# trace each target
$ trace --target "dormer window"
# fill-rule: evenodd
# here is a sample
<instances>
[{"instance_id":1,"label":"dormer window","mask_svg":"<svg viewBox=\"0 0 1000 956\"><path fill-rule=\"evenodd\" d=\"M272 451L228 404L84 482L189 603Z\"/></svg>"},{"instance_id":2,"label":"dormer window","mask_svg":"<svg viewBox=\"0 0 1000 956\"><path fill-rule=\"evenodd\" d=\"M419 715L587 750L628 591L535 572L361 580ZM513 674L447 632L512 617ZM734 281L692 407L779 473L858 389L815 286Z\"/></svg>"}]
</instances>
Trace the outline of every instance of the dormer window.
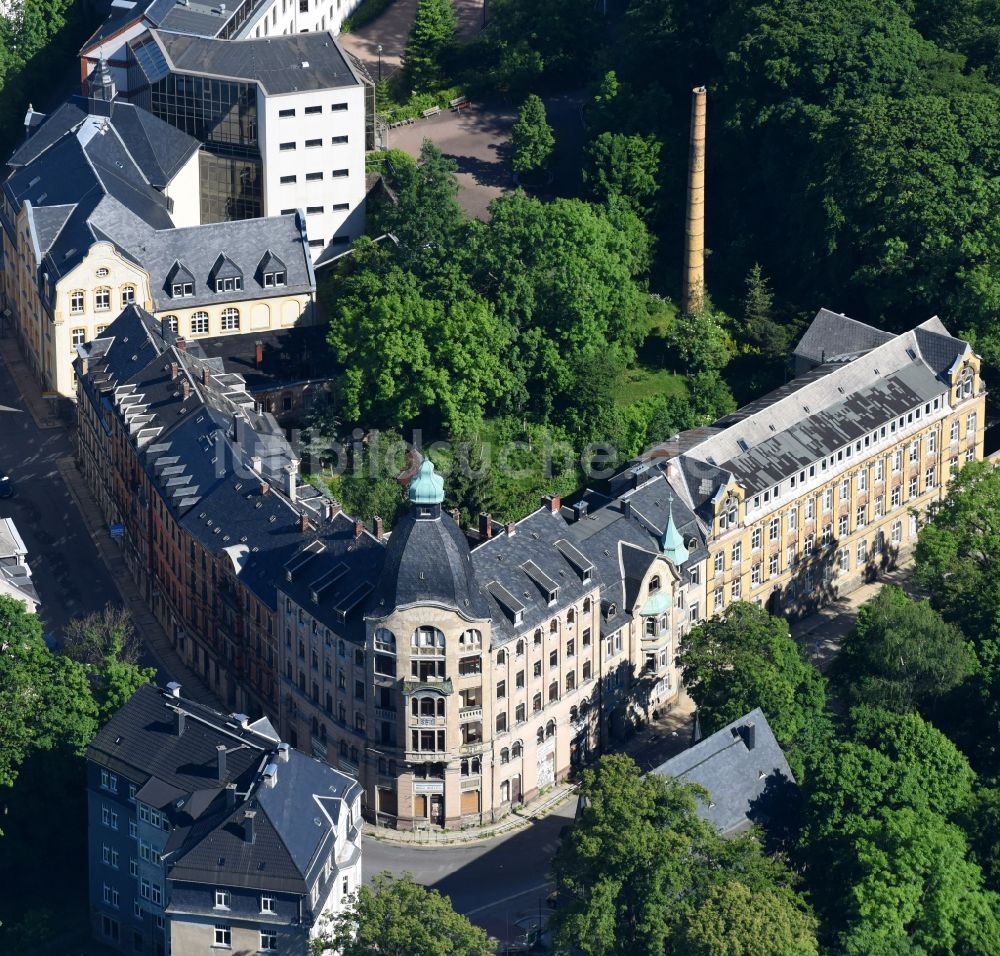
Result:
<instances>
[{"instance_id":1,"label":"dormer window","mask_svg":"<svg viewBox=\"0 0 1000 956\"><path fill-rule=\"evenodd\" d=\"M653 576L650 580L648 586L648 593L652 594L660 590L661 585L660 576Z\"/></svg>"},{"instance_id":2,"label":"dormer window","mask_svg":"<svg viewBox=\"0 0 1000 956\"><path fill-rule=\"evenodd\" d=\"M264 286L269 287L284 286L286 283L286 276L284 271L276 271L274 272L268 272L264 273Z\"/></svg>"},{"instance_id":3,"label":"dormer window","mask_svg":"<svg viewBox=\"0 0 1000 956\"><path fill-rule=\"evenodd\" d=\"M226 292L242 291L242 278L238 276L231 276L233 277L220 278L216 280L216 293Z\"/></svg>"},{"instance_id":4,"label":"dormer window","mask_svg":"<svg viewBox=\"0 0 1000 956\"><path fill-rule=\"evenodd\" d=\"M194 286L193 282L183 282L181 283L174 283L172 286L172 297L176 298L193 296L194 292Z\"/></svg>"}]
</instances>

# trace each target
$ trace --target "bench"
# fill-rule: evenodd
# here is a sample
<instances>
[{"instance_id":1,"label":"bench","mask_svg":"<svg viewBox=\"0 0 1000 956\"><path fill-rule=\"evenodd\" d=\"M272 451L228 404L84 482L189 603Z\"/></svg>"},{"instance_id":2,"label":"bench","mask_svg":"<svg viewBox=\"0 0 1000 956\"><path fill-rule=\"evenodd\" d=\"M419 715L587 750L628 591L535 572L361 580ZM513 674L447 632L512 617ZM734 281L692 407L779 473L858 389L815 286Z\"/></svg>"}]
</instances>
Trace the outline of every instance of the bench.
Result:
<instances>
[{"instance_id":1,"label":"bench","mask_svg":"<svg viewBox=\"0 0 1000 956\"><path fill-rule=\"evenodd\" d=\"M438 106L434 106L422 111L422 116L425 118L429 118L438 114L441 112L441 108Z\"/></svg>"},{"instance_id":2,"label":"bench","mask_svg":"<svg viewBox=\"0 0 1000 956\"><path fill-rule=\"evenodd\" d=\"M459 111L469 107L471 103L468 97L463 95L455 98L449 101L449 107L454 111Z\"/></svg>"}]
</instances>

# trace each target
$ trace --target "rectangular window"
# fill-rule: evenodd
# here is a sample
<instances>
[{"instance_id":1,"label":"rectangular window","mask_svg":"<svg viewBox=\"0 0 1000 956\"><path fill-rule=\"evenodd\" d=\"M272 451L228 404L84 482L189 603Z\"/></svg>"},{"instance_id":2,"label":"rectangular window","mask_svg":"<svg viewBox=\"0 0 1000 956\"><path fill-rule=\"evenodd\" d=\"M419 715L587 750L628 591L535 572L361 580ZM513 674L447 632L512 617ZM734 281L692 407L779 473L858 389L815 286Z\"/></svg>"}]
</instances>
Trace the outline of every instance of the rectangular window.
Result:
<instances>
[{"instance_id":1,"label":"rectangular window","mask_svg":"<svg viewBox=\"0 0 1000 956\"><path fill-rule=\"evenodd\" d=\"M824 512L830 511L832 509L833 493L832 489L829 488L823 491L823 508Z\"/></svg>"},{"instance_id":2,"label":"rectangular window","mask_svg":"<svg viewBox=\"0 0 1000 956\"><path fill-rule=\"evenodd\" d=\"M950 441L953 443L958 441L960 427L958 419L952 421L950 428Z\"/></svg>"},{"instance_id":3,"label":"rectangular window","mask_svg":"<svg viewBox=\"0 0 1000 956\"><path fill-rule=\"evenodd\" d=\"M333 178L346 178L349 174L349 169L334 169L331 174Z\"/></svg>"},{"instance_id":4,"label":"rectangular window","mask_svg":"<svg viewBox=\"0 0 1000 956\"><path fill-rule=\"evenodd\" d=\"M231 894L229 890L225 889L216 888L215 893L215 897L214 908L229 908L231 903Z\"/></svg>"},{"instance_id":5,"label":"rectangular window","mask_svg":"<svg viewBox=\"0 0 1000 956\"><path fill-rule=\"evenodd\" d=\"M762 568L760 564L755 564L751 570L751 586L755 587L760 585L762 582Z\"/></svg>"},{"instance_id":6,"label":"rectangular window","mask_svg":"<svg viewBox=\"0 0 1000 956\"><path fill-rule=\"evenodd\" d=\"M231 927L227 924L215 924L214 931L214 946L231 948Z\"/></svg>"},{"instance_id":7,"label":"rectangular window","mask_svg":"<svg viewBox=\"0 0 1000 956\"><path fill-rule=\"evenodd\" d=\"M966 421L966 437L968 437L975 434L977 427L977 414L974 412L968 415Z\"/></svg>"},{"instance_id":8,"label":"rectangular window","mask_svg":"<svg viewBox=\"0 0 1000 956\"><path fill-rule=\"evenodd\" d=\"M866 491L868 486L868 473L865 467L858 472L858 487L859 491Z\"/></svg>"},{"instance_id":9,"label":"rectangular window","mask_svg":"<svg viewBox=\"0 0 1000 956\"><path fill-rule=\"evenodd\" d=\"M716 575L722 574L724 570L724 552L718 552L714 558L714 571Z\"/></svg>"},{"instance_id":10,"label":"rectangular window","mask_svg":"<svg viewBox=\"0 0 1000 956\"><path fill-rule=\"evenodd\" d=\"M898 519L892 523L891 530L891 542L898 545L901 541L902 533L902 522Z\"/></svg>"},{"instance_id":11,"label":"rectangular window","mask_svg":"<svg viewBox=\"0 0 1000 956\"><path fill-rule=\"evenodd\" d=\"M822 533L822 544L825 546L831 543L832 539L832 525L828 524L823 526Z\"/></svg>"},{"instance_id":12,"label":"rectangular window","mask_svg":"<svg viewBox=\"0 0 1000 956\"><path fill-rule=\"evenodd\" d=\"M322 146L322 139L307 139L305 142L305 148L314 148Z\"/></svg>"},{"instance_id":13,"label":"rectangular window","mask_svg":"<svg viewBox=\"0 0 1000 956\"><path fill-rule=\"evenodd\" d=\"M350 204L346 202L342 203L336 203L331 205L331 211L346 211L350 209Z\"/></svg>"},{"instance_id":14,"label":"rectangular window","mask_svg":"<svg viewBox=\"0 0 1000 956\"><path fill-rule=\"evenodd\" d=\"M934 454L936 450L936 432L931 432L927 437L928 449L928 453Z\"/></svg>"},{"instance_id":15,"label":"rectangular window","mask_svg":"<svg viewBox=\"0 0 1000 956\"><path fill-rule=\"evenodd\" d=\"M323 172L310 172L305 175L306 181L319 181L323 179Z\"/></svg>"},{"instance_id":16,"label":"rectangular window","mask_svg":"<svg viewBox=\"0 0 1000 956\"><path fill-rule=\"evenodd\" d=\"M780 535L780 521L776 516L770 520L769 527L769 541L773 542L778 540Z\"/></svg>"},{"instance_id":17,"label":"rectangular window","mask_svg":"<svg viewBox=\"0 0 1000 956\"><path fill-rule=\"evenodd\" d=\"M805 517L807 521L814 519L815 507L815 503L813 498L809 497L806 502L806 512Z\"/></svg>"},{"instance_id":18,"label":"rectangular window","mask_svg":"<svg viewBox=\"0 0 1000 956\"><path fill-rule=\"evenodd\" d=\"M296 114L296 110L293 108L288 108L279 110L279 117L282 118L294 117Z\"/></svg>"},{"instance_id":19,"label":"rectangular window","mask_svg":"<svg viewBox=\"0 0 1000 956\"><path fill-rule=\"evenodd\" d=\"M724 589L720 587L715 589L714 594L714 610L719 611L722 609L724 601Z\"/></svg>"},{"instance_id":20,"label":"rectangular window","mask_svg":"<svg viewBox=\"0 0 1000 956\"><path fill-rule=\"evenodd\" d=\"M297 175L285 175L280 177L280 184L293 184L297 182Z\"/></svg>"},{"instance_id":21,"label":"rectangular window","mask_svg":"<svg viewBox=\"0 0 1000 956\"><path fill-rule=\"evenodd\" d=\"M875 482L881 482L884 480L884 459L878 459L875 464Z\"/></svg>"},{"instance_id":22,"label":"rectangular window","mask_svg":"<svg viewBox=\"0 0 1000 956\"><path fill-rule=\"evenodd\" d=\"M70 312L73 314L79 314L83 312L85 307L85 297L83 291L75 291L71 293L70 300Z\"/></svg>"},{"instance_id":23,"label":"rectangular window","mask_svg":"<svg viewBox=\"0 0 1000 956\"><path fill-rule=\"evenodd\" d=\"M279 151L292 151L296 149L296 142L282 142L279 146Z\"/></svg>"},{"instance_id":24,"label":"rectangular window","mask_svg":"<svg viewBox=\"0 0 1000 956\"><path fill-rule=\"evenodd\" d=\"M856 528L861 528L865 526L867 522L867 505L862 505L857 508L856 517Z\"/></svg>"},{"instance_id":25,"label":"rectangular window","mask_svg":"<svg viewBox=\"0 0 1000 956\"><path fill-rule=\"evenodd\" d=\"M331 111L335 112L348 111L348 103L344 102L336 103L331 105Z\"/></svg>"},{"instance_id":26,"label":"rectangular window","mask_svg":"<svg viewBox=\"0 0 1000 956\"><path fill-rule=\"evenodd\" d=\"M102 288L95 291L95 308L99 311L105 311L110 309L111 305L111 296L110 289Z\"/></svg>"},{"instance_id":27,"label":"rectangular window","mask_svg":"<svg viewBox=\"0 0 1000 956\"><path fill-rule=\"evenodd\" d=\"M313 215L320 214L324 213L324 206L308 206L306 210L307 214Z\"/></svg>"},{"instance_id":28,"label":"rectangular window","mask_svg":"<svg viewBox=\"0 0 1000 956\"><path fill-rule=\"evenodd\" d=\"M740 564L742 557L742 547L739 541L732 546L732 563L734 566Z\"/></svg>"},{"instance_id":29,"label":"rectangular window","mask_svg":"<svg viewBox=\"0 0 1000 956\"><path fill-rule=\"evenodd\" d=\"M891 495L891 507L894 508L899 507L901 502L901 490L899 486L892 488Z\"/></svg>"},{"instance_id":30,"label":"rectangular window","mask_svg":"<svg viewBox=\"0 0 1000 956\"><path fill-rule=\"evenodd\" d=\"M194 335L208 333L208 318L207 314L201 313L192 317L191 322L191 333Z\"/></svg>"},{"instance_id":31,"label":"rectangular window","mask_svg":"<svg viewBox=\"0 0 1000 956\"><path fill-rule=\"evenodd\" d=\"M260 943L259 947L260 951L278 951L277 933L275 930L260 930Z\"/></svg>"},{"instance_id":32,"label":"rectangular window","mask_svg":"<svg viewBox=\"0 0 1000 956\"><path fill-rule=\"evenodd\" d=\"M331 138L331 145L339 145L346 144L350 141L348 135L339 135Z\"/></svg>"},{"instance_id":33,"label":"rectangular window","mask_svg":"<svg viewBox=\"0 0 1000 956\"><path fill-rule=\"evenodd\" d=\"M918 478L914 476L909 479L908 486L908 498L912 499L918 495Z\"/></svg>"},{"instance_id":34,"label":"rectangular window","mask_svg":"<svg viewBox=\"0 0 1000 956\"><path fill-rule=\"evenodd\" d=\"M840 549L838 556L839 570L842 573L849 571L850 560L849 547L844 547Z\"/></svg>"},{"instance_id":35,"label":"rectangular window","mask_svg":"<svg viewBox=\"0 0 1000 956\"><path fill-rule=\"evenodd\" d=\"M739 601L741 598L741 582L737 580L733 582L731 587L732 597L732 601Z\"/></svg>"},{"instance_id":36,"label":"rectangular window","mask_svg":"<svg viewBox=\"0 0 1000 956\"><path fill-rule=\"evenodd\" d=\"M71 333L71 340L73 347L81 346L85 344L86 338L86 329L73 329Z\"/></svg>"},{"instance_id":37,"label":"rectangular window","mask_svg":"<svg viewBox=\"0 0 1000 956\"><path fill-rule=\"evenodd\" d=\"M762 529L758 527L753 529L751 536L751 546L752 550L759 550L762 545Z\"/></svg>"},{"instance_id":38,"label":"rectangular window","mask_svg":"<svg viewBox=\"0 0 1000 956\"><path fill-rule=\"evenodd\" d=\"M772 554L769 559L769 567L768 572L770 579L778 576L780 570L779 567L780 560L778 554Z\"/></svg>"},{"instance_id":39,"label":"rectangular window","mask_svg":"<svg viewBox=\"0 0 1000 956\"><path fill-rule=\"evenodd\" d=\"M925 489L933 488L936 483L936 470L934 466L928 467L925 472Z\"/></svg>"},{"instance_id":40,"label":"rectangular window","mask_svg":"<svg viewBox=\"0 0 1000 956\"><path fill-rule=\"evenodd\" d=\"M915 440L910 444L909 457L909 462L917 462L919 458L919 440Z\"/></svg>"},{"instance_id":41,"label":"rectangular window","mask_svg":"<svg viewBox=\"0 0 1000 956\"><path fill-rule=\"evenodd\" d=\"M812 553L814 545L814 535L808 535L804 541L803 550L804 555L808 557Z\"/></svg>"},{"instance_id":42,"label":"rectangular window","mask_svg":"<svg viewBox=\"0 0 1000 956\"><path fill-rule=\"evenodd\" d=\"M857 560L859 565L865 564L867 560L867 542L864 539L857 544Z\"/></svg>"},{"instance_id":43,"label":"rectangular window","mask_svg":"<svg viewBox=\"0 0 1000 956\"><path fill-rule=\"evenodd\" d=\"M322 106L320 105L306 106L303 112L307 115L311 115L320 114L322 111Z\"/></svg>"}]
</instances>

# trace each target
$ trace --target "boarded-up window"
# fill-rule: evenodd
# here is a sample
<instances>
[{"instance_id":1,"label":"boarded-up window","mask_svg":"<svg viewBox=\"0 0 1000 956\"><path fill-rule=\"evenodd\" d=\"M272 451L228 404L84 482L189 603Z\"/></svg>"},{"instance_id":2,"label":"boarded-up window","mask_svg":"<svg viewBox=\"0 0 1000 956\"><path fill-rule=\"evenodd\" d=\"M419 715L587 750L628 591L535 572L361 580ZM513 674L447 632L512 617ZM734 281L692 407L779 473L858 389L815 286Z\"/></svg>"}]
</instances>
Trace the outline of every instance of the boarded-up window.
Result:
<instances>
[{"instance_id":1,"label":"boarded-up window","mask_svg":"<svg viewBox=\"0 0 1000 956\"><path fill-rule=\"evenodd\" d=\"M388 788L380 788L378 790L378 812L392 815L397 815L397 796L395 790Z\"/></svg>"},{"instance_id":2,"label":"boarded-up window","mask_svg":"<svg viewBox=\"0 0 1000 956\"><path fill-rule=\"evenodd\" d=\"M461 801L461 811L463 815L468 814L480 813L480 790L463 791Z\"/></svg>"},{"instance_id":3,"label":"boarded-up window","mask_svg":"<svg viewBox=\"0 0 1000 956\"><path fill-rule=\"evenodd\" d=\"M418 794L414 796L414 817L428 817L427 802L427 796L423 794Z\"/></svg>"}]
</instances>

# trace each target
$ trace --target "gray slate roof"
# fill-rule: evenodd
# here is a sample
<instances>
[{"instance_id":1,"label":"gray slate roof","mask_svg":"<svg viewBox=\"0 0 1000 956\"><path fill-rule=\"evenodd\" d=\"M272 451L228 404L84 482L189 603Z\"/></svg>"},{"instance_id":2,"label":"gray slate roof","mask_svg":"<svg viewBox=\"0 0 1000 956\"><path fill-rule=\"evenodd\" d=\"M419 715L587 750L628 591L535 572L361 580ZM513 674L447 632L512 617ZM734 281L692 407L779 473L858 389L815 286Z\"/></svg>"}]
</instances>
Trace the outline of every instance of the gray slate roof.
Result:
<instances>
[{"instance_id":1,"label":"gray slate roof","mask_svg":"<svg viewBox=\"0 0 1000 956\"><path fill-rule=\"evenodd\" d=\"M311 293L316 288L304 217L297 213L263 218L205 224L183 228L164 227L152 228L146 221L129 214L128 210L109 202L102 205L91 217L92 228L97 236L113 243L126 255L149 272L153 299L156 310L185 309L216 303L257 300L265 296ZM219 256L224 255L237 265L243 276L243 291L216 292L210 274ZM269 249L276 251L286 264L286 284L280 287L265 287L260 265ZM177 299L171 296L172 270L179 261L194 278L194 296Z\"/></svg>"},{"instance_id":2,"label":"gray slate roof","mask_svg":"<svg viewBox=\"0 0 1000 956\"><path fill-rule=\"evenodd\" d=\"M699 804L698 814L713 824L724 836L735 835L766 819L787 793L787 786L795 784L794 777L762 711L757 708L654 769L652 773L698 784L708 789L710 797L708 804ZM750 737L746 728L753 724L753 747L749 747Z\"/></svg>"},{"instance_id":3,"label":"gray slate roof","mask_svg":"<svg viewBox=\"0 0 1000 956\"><path fill-rule=\"evenodd\" d=\"M894 335L823 308L817 314L793 352L794 357L819 365L862 353L891 340Z\"/></svg>"},{"instance_id":4,"label":"gray slate roof","mask_svg":"<svg viewBox=\"0 0 1000 956\"><path fill-rule=\"evenodd\" d=\"M28 141L16 150L8 162L11 171L2 187L16 215L24 204L30 204L32 227L43 269L55 281L77 266L95 240L107 238L94 224L98 222L134 223L139 231L167 230L172 227L167 200L159 189L199 149L198 141L128 103L113 103L108 116L86 113L87 100L75 97L51 114ZM10 234L13 223L4 221Z\"/></svg>"},{"instance_id":5,"label":"gray slate roof","mask_svg":"<svg viewBox=\"0 0 1000 956\"><path fill-rule=\"evenodd\" d=\"M332 33L327 32L291 34L234 42L153 30L149 32L158 45L171 72L255 82L269 95L309 90L333 89L358 86L361 82L349 63Z\"/></svg>"}]
</instances>

